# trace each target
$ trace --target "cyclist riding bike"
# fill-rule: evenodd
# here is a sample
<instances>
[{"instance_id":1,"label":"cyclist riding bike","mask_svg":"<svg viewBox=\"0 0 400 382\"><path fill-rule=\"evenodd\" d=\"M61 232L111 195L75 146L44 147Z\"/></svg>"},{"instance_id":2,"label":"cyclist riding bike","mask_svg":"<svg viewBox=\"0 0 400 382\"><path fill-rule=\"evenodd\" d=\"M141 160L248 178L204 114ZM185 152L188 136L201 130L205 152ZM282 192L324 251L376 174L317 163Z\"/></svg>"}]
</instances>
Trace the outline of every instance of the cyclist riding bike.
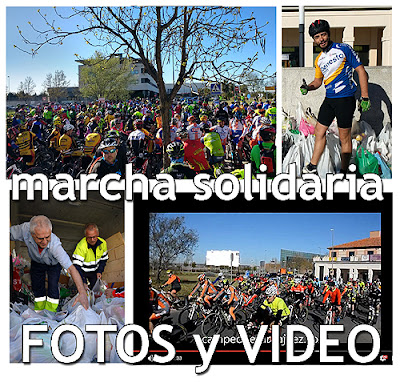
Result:
<instances>
[{"instance_id":1,"label":"cyclist riding bike","mask_svg":"<svg viewBox=\"0 0 400 382\"><path fill-rule=\"evenodd\" d=\"M229 309L229 313L232 319L232 323L236 323L236 317L235 313L234 313L239 304L239 295L236 289L232 284L231 286L228 279L224 279L223 282L223 289L217 293L213 299L215 301L219 300L222 296L222 305L226 305Z\"/></svg>"},{"instance_id":2,"label":"cyclist riding bike","mask_svg":"<svg viewBox=\"0 0 400 382\"><path fill-rule=\"evenodd\" d=\"M328 284L329 288L326 292L323 298L322 303L324 305L329 296L329 298L332 305L337 307L338 310L337 321L340 319L339 317L341 313L341 294L340 290L336 287L336 285L334 281L329 281Z\"/></svg>"},{"instance_id":3,"label":"cyclist riding bike","mask_svg":"<svg viewBox=\"0 0 400 382\"><path fill-rule=\"evenodd\" d=\"M149 323L149 331L151 335L154 328L155 323L160 320L164 316L168 316L170 313L170 303L167 298L164 297L159 291L152 287L152 281L153 280L149 279L149 305L150 310Z\"/></svg>"},{"instance_id":4,"label":"cyclist riding bike","mask_svg":"<svg viewBox=\"0 0 400 382\"><path fill-rule=\"evenodd\" d=\"M178 293L181 289L180 278L174 274L173 274L172 270L167 270L166 272L168 276L168 280L161 286L164 287L170 285L171 288L169 292L175 301L177 298L177 291Z\"/></svg>"},{"instance_id":5,"label":"cyclist riding bike","mask_svg":"<svg viewBox=\"0 0 400 382\"><path fill-rule=\"evenodd\" d=\"M273 285L268 287L265 291L266 298L257 310L254 319L261 325L266 324L270 326L269 330L271 331L272 325L281 325L285 324L288 320L290 313L290 311L283 299L277 296L278 291L276 287Z\"/></svg>"}]
</instances>

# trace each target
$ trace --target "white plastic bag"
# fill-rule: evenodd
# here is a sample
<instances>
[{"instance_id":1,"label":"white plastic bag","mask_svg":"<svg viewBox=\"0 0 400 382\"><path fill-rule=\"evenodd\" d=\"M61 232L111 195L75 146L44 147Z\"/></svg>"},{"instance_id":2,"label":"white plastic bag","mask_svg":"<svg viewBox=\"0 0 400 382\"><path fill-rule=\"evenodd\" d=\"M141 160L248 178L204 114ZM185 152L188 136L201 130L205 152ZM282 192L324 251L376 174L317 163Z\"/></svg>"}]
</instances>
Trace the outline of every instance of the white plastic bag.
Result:
<instances>
[{"instance_id":1,"label":"white plastic bag","mask_svg":"<svg viewBox=\"0 0 400 382\"><path fill-rule=\"evenodd\" d=\"M292 145L284 159L282 167L282 171L288 173L289 169L289 164L294 163L296 164L296 175L297 177L301 177L301 173L304 161L302 159L302 154L299 146L297 145Z\"/></svg>"},{"instance_id":2,"label":"white plastic bag","mask_svg":"<svg viewBox=\"0 0 400 382\"><path fill-rule=\"evenodd\" d=\"M85 331L85 325L89 324L98 325L102 322L100 316L91 309L85 310L82 305L79 305L71 314L67 316L63 323L67 324L71 324L79 327L84 336L85 346L83 354L80 360L83 363L90 363L97 355L97 333L89 333ZM61 353L65 356L68 356L74 353L76 346L76 341L75 337L72 333L66 332L61 336L59 345Z\"/></svg>"},{"instance_id":3,"label":"white plastic bag","mask_svg":"<svg viewBox=\"0 0 400 382\"><path fill-rule=\"evenodd\" d=\"M329 149L326 145L325 148L321 156L317 166L317 170L318 174L321 179L325 179L327 174L330 173L335 173L335 170L332 164L329 153Z\"/></svg>"}]
</instances>

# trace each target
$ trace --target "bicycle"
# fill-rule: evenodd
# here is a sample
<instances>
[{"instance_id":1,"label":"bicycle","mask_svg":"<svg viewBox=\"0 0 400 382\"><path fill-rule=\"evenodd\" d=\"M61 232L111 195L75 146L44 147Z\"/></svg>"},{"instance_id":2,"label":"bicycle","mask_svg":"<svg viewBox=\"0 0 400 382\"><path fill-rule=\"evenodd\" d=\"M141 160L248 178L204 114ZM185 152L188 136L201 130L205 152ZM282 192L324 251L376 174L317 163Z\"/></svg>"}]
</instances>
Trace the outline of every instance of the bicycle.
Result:
<instances>
[{"instance_id":1,"label":"bicycle","mask_svg":"<svg viewBox=\"0 0 400 382\"><path fill-rule=\"evenodd\" d=\"M371 302L370 300L368 311L367 324L372 326L376 324L379 313L378 305L380 304L379 300L372 300Z\"/></svg>"},{"instance_id":2,"label":"bicycle","mask_svg":"<svg viewBox=\"0 0 400 382\"><path fill-rule=\"evenodd\" d=\"M178 316L178 322L183 325L190 321L191 323L192 321L197 327L205 317L209 314L211 310L204 307L204 304L199 302L200 301L196 300L191 302L185 307L181 310Z\"/></svg>"},{"instance_id":3,"label":"bicycle","mask_svg":"<svg viewBox=\"0 0 400 382\"><path fill-rule=\"evenodd\" d=\"M203 335L207 337L212 336L215 334L220 334L226 329L232 329L235 335L237 331L236 325L241 325L245 324L246 320L245 316L241 315L240 311L235 312L236 319L235 322L225 307L219 304L216 304L209 315L206 316L202 322L201 327L201 331Z\"/></svg>"},{"instance_id":4,"label":"bicycle","mask_svg":"<svg viewBox=\"0 0 400 382\"><path fill-rule=\"evenodd\" d=\"M289 319L288 320L289 324L302 323L303 323L307 320L308 316L308 309L304 304L300 310L300 304L301 300L297 299L294 303L289 305L288 307L290 311Z\"/></svg>"},{"instance_id":5,"label":"bicycle","mask_svg":"<svg viewBox=\"0 0 400 382\"><path fill-rule=\"evenodd\" d=\"M326 325L332 325L336 324L337 320L339 317L337 313L338 313L338 309L337 305L334 305L330 304L329 308L326 313L324 321L325 326Z\"/></svg>"}]
</instances>

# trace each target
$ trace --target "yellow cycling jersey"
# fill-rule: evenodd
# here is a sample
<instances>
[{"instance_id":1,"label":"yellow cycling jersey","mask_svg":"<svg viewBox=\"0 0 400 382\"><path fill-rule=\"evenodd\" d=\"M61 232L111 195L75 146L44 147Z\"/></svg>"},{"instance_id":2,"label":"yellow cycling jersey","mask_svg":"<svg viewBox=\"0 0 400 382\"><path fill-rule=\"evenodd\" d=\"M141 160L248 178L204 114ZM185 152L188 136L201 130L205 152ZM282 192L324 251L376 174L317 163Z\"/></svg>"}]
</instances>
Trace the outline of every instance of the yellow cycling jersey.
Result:
<instances>
[{"instance_id":1,"label":"yellow cycling jersey","mask_svg":"<svg viewBox=\"0 0 400 382\"><path fill-rule=\"evenodd\" d=\"M37 136L33 133L29 131L24 131L19 133L16 139L16 143L19 149L19 152L21 156L34 155L34 146L33 142L36 137Z\"/></svg>"},{"instance_id":2,"label":"yellow cycling jersey","mask_svg":"<svg viewBox=\"0 0 400 382\"><path fill-rule=\"evenodd\" d=\"M285 317L290 315L290 311L283 299L278 297L274 297L276 298L270 303L266 299L261 306L262 309L266 309L266 307L269 307L272 311L273 315L276 316L279 310L282 310L282 313L281 318L285 318Z\"/></svg>"},{"instance_id":3,"label":"yellow cycling jersey","mask_svg":"<svg viewBox=\"0 0 400 382\"><path fill-rule=\"evenodd\" d=\"M84 155L89 156L92 158L94 157L96 150L101 141L101 135L97 133L91 133L86 136L85 140L84 151Z\"/></svg>"},{"instance_id":4,"label":"yellow cycling jersey","mask_svg":"<svg viewBox=\"0 0 400 382\"><path fill-rule=\"evenodd\" d=\"M73 139L69 135L65 134L64 134L60 137L59 141L59 145L61 153L65 155L66 151L70 150L70 149L75 147L75 143Z\"/></svg>"},{"instance_id":5,"label":"yellow cycling jersey","mask_svg":"<svg viewBox=\"0 0 400 382\"><path fill-rule=\"evenodd\" d=\"M60 132L56 129L53 129L50 136L52 136L51 137L49 141L49 146L54 148L59 151L60 151L59 141L61 136Z\"/></svg>"}]
</instances>

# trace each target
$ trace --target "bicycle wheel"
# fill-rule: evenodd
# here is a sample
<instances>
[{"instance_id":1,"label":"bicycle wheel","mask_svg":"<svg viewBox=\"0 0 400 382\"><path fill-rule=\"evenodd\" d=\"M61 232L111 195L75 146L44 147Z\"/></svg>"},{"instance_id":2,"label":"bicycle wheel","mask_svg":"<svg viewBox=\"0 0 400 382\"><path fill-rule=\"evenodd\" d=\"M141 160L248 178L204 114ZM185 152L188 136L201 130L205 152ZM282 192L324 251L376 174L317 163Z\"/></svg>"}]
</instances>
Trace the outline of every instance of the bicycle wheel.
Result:
<instances>
[{"instance_id":1,"label":"bicycle wheel","mask_svg":"<svg viewBox=\"0 0 400 382\"><path fill-rule=\"evenodd\" d=\"M204 337L205 336L210 337L216 334L220 334L222 332L223 326L223 320L219 314L217 313L212 313L206 317L203 321L201 327L201 331Z\"/></svg>"},{"instance_id":2,"label":"bicycle wheel","mask_svg":"<svg viewBox=\"0 0 400 382\"><path fill-rule=\"evenodd\" d=\"M298 315L298 319L299 323L303 323L307 320L308 316L308 308L304 306L299 312Z\"/></svg>"},{"instance_id":3,"label":"bicycle wheel","mask_svg":"<svg viewBox=\"0 0 400 382\"><path fill-rule=\"evenodd\" d=\"M247 323L248 319L246 312L242 309L240 309L234 312L236 317L236 325L244 325Z\"/></svg>"},{"instance_id":4,"label":"bicycle wheel","mask_svg":"<svg viewBox=\"0 0 400 382\"><path fill-rule=\"evenodd\" d=\"M182 325L190 321L191 321L195 322L196 326L200 318L199 313L196 307L190 306L188 306L181 311L178 316L178 323Z\"/></svg>"}]
</instances>

